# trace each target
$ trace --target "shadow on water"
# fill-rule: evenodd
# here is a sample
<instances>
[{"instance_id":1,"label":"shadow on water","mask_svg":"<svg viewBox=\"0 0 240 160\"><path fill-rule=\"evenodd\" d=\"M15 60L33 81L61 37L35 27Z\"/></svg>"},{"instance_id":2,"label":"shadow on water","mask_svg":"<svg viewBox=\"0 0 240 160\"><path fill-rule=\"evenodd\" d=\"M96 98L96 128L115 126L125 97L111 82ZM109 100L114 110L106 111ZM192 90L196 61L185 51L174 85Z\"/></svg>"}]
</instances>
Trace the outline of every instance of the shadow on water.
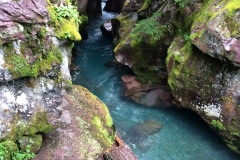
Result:
<instances>
[{"instance_id":1,"label":"shadow on water","mask_svg":"<svg viewBox=\"0 0 240 160\"><path fill-rule=\"evenodd\" d=\"M106 37L102 36L101 32L99 28L102 23L115 16L116 15L103 12L103 16L93 21L89 25L89 38L79 43L76 43L75 46L79 53L79 56L75 57L74 63L80 68L80 73L73 78L73 83L81 85L87 88L101 99L108 107L118 133L126 142L141 160L239 160L240 158L227 147L222 141L198 115L190 111L168 108L150 108L134 103L134 102L123 97L124 88L120 77L126 72L130 72L125 68L108 68L103 65L114 59L112 41L112 40Z\"/></svg>"}]
</instances>

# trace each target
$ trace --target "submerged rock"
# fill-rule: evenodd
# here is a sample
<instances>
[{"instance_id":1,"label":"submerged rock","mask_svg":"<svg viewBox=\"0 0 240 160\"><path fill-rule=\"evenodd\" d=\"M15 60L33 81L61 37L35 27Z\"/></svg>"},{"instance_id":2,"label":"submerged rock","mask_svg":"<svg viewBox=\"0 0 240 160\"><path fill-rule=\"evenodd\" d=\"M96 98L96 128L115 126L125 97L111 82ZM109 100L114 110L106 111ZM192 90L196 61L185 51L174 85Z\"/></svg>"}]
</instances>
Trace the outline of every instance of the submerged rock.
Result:
<instances>
[{"instance_id":1,"label":"submerged rock","mask_svg":"<svg viewBox=\"0 0 240 160\"><path fill-rule=\"evenodd\" d=\"M144 150L146 151L152 144L154 142L153 135L159 132L162 126L161 123L154 119L150 119L140 123L136 124L136 125L129 129L126 134L127 135L129 140L132 144L136 145L136 147L144 151Z\"/></svg>"},{"instance_id":2,"label":"submerged rock","mask_svg":"<svg viewBox=\"0 0 240 160\"><path fill-rule=\"evenodd\" d=\"M172 96L169 87L166 85L155 85L151 83L145 84L140 83L136 78L136 76L132 75L126 75L122 76L122 78L123 81L125 86L125 96L131 97L136 102L144 105L153 107L154 106L163 107L168 106L172 106Z\"/></svg>"}]
</instances>

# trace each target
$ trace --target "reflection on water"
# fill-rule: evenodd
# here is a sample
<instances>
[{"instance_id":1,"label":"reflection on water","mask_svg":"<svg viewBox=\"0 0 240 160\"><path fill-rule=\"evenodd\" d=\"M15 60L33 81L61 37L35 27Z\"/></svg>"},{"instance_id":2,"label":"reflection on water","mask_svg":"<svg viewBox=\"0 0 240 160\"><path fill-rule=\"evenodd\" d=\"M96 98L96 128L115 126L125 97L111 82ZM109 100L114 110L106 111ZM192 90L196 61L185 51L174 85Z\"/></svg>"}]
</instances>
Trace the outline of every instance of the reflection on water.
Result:
<instances>
[{"instance_id":1,"label":"reflection on water","mask_svg":"<svg viewBox=\"0 0 240 160\"><path fill-rule=\"evenodd\" d=\"M165 108L149 108L135 103L123 97L124 88L120 78L125 71L123 68L106 68L103 64L115 58L114 57L112 51L112 41L106 37L102 36L99 27L104 22L111 18L115 15L104 12L102 17L89 23L89 39L76 44L76 46L80 53L80 56L76 57L75 62L80 68L81 70L80 74L74 77L74 83L84 86L99 97L108 107L120 136L122 137L138 156L140 160L236 160L240 158L229 149L225 145L216 134L212 132L208 126L195 114L189 111L185 111Z\"/></svg>"}]
</instances>

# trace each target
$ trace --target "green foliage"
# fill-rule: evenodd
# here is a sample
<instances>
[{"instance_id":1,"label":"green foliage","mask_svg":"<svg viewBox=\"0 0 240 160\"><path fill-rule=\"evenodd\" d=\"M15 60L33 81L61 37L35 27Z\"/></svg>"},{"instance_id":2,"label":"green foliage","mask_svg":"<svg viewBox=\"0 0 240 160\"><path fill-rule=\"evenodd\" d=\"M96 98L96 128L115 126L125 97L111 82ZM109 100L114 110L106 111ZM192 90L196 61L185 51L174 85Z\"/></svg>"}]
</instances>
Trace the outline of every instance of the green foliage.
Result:
<instances>
[{"instance_id":1,"label":"green foliage","mask_svg":"<svg viewBox=\"0 0 240 160\"><path fill-rule=\"evenodd\" d=\"M30 153L30 147L32 146L28 145L27 144L26 152L24 152L20 150L17 151L13 153L12 160L28 160L32 158L34 158L35 154L34 153Z\"/></svg>"},{"instance_id":2,"label":"green foliage","mask_svg":"<svg viewBox=\"0 0 240 160\"><path fill-rule=\"evenodd\" d=\"M25 60L27 59L24 59L21 55L13 54L11 58L12 60L13 65L14 63L14 68L10 68L10 70L11 72L21 76L21 77L30 76L37 77L36 71L35 73L31 68L30 64Z\"/></svg>"},{"instance_id":3,"label":"green foliage","mask_svg":"<svg viewBox=\"0 0 240 160\"><path fill-rule=\"evenodd\" d=\"M48 54L42 54L38 56L38 60L37 60L33 63L32 64L28 62L24 55L25 51L24 47L21 46L21 54L16 54L12 43L8 43L3 46L5 54L4 58L6 62L10 62L6 64L6 65L13 76L14 78L25 77L37 77L41 72L43 75L52 69L52 65L55 63L59 65L62 63L62 55L60 49L56 47L52 46L51 46L49 52L48 50Z\"/></svg>"},{"instance_id":4,"label":"green foliage","mask_svg":"<svg viewBox=\"0 0 240 160\"><path fill-rule=\"evenodd\" d=\"M140 42L144 40L146 38L151 38L155 41L157 41L161 39L163 37L167 30L167 26L166 25L162 25L158 22L158 18L162 16L161 15L159 12L155 12L152 17L139 21L137 25L133 28L130 34L130 38L131 37L138 42Z\"/></svg>"},{"instance_id":5,"label":"green foliage","mask_svg":"<svg viewBox=\"0 0 240 160\"><path fill-rule=\"evenodd\" d=\"M53 8L56 13L57 13L56 15L58 19L58 20L62 20L62 18L69 18L67 19L73 18L76 22L81 23L79 16L79 12L78 12L76 7L71 5L70 3L68 6L62 6L58 7L54 6Z\"/></svg>"},{"instance_id":6,"label":"green foliage","mask_svg":"<svg viewBox=\"0 0 240 160\"><path fill-rule=\"evenodd\" d=\"M220 121L216 120L212 120L211 124L214 125L212 126L220 130L226 130L226 129Z\"/></svg>"},{"instance_id":7,"label":"green foliage","mask_svg":"<svg viewBox=\"0 0 240 160\"><path fill-rule=\"evenodd\" d=\"M81 36L78 31L80 23L81 25L82 23L82 17L80 17L76 7L75 7L70 4L67 6L61 6L57 7L50 4L49 3L48 10L51 17L51 25L53 25L56 36L60 39L70 39L74 41L79 41L81 40Z\"/></svg>"},{"instance_id":8,"label":"green foliage","mask_svg":"<svg viewBox=\"0 0 240 160\"><path fill-rule=\"evenodd\" d=\"M190 38L189 34L186 34L186 32L183 36L183 37L185 41L189 41L190 39Z\"/></svg>"},{"instance_id":9,"label":"green foliage","mask_svg":"<svg viewBox=\"0 0 240 160\"><path fill-rule=\"evenodd\" d=\"M184 7L188 4L194 4L195 0L173 0L180 5L182 7Z\"/></svg>"},{"instance_id":10,"label":"green foliage","mask_svg":"<svg viewBox=\"0 0 240 160\"><path fill-rule=\"evenodd\" d=\"M34 153L30 153L30 147L32 146L28 145L25 152L19 149L18 148L17 144L12 141L5 141L0 143L0 160L6 160L10 159L15 160L28 160L32 158L34 158L35 154Z\"/></svg>"},{"instance_id":11,"label":"green foliage","mask_svg":"<svg viewBox=\"0 0 240 160\"><path fill-rule=\"evenodd\" d=\"M97 129L99 134L97 135L99 139L100 137L100 141L105 142L105 144L108 148L109 147L113 144L115 135L113 131L112 134L109 134L106 128L105 128L101 118L97 116L95 116L92 121L92 123L96 128Z\"/></svg>"},{"instance_id":12,"label":"green foliage","mask_svg":"<svg viewBox=\"0 0 240 160\"><path fill-rule=\"evenodd\" d=\"M40 38L44 38L46 36L46 32L47 32L45 28L42 28L37 32L37 36Z\"/></svg>"}]
</instances>

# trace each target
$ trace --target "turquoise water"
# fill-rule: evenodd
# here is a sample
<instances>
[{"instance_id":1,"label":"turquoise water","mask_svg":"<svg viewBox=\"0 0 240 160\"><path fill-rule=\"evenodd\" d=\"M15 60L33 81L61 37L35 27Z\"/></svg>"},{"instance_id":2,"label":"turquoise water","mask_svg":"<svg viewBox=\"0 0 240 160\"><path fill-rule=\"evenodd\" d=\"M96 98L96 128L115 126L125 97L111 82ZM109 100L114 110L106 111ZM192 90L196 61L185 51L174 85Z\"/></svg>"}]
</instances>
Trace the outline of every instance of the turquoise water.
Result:
<instances>
[{"instance_id":1,"label":"turquoise water","mask_svg":"<svg viewBox=\"0 0 240 160\"><path fill-rule=\"evenodd\" d=\"M111 116L112 116L118 133L133 150L140 160L239 160L240 158L227 147L225 145L217 135L196 115L188 111L178 110L166 108L150 108L135 103L123 97L124 89L123 85L120 79L121 75L127 70L120 68L106 68L103 64L115 58L114 57L112 51L113 50L112 41L101 34L99 27L105 21L115 16L111 14L103 12L103 16L98 19L92 21L89 25L89 38L75 45L81 55L75 58L75 63L79 66L81 70L79 74L73 76L73 82L87 88L96 95L108 106ZM149 119L154 119L162 124L162 129L158 132L150 135L141 141L136 141L136 135L131 134L130 130L132 127Z\"/></svg>"}]
</instances>

